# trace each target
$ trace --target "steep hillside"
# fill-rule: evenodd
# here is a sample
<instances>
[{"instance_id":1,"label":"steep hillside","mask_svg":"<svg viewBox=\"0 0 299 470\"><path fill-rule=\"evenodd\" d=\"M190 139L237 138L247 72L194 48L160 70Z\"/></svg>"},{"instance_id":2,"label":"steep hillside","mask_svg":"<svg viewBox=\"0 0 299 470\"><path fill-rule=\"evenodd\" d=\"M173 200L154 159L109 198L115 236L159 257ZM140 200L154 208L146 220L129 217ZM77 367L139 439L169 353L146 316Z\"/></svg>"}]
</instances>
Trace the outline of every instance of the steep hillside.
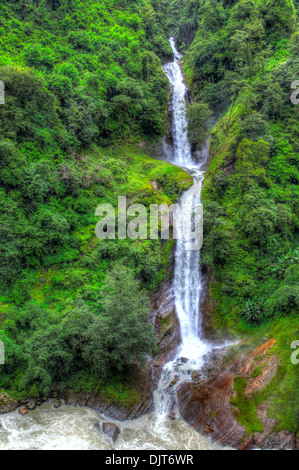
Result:
<instances>
[{"instance_id":1,"label":"steep hillside","mask_svg":"<svg viewBox=\"0 0 299 470\"><path fill-rule=\"evenodd\" d=\"M175 5L183 11L178 20L174 15L170 19L170 26L177 36L183 50L191 39L184 40L184 30L191 25L195 26L194 39L185 54L185 69L195 102L190 108L190 134L195 146L199 147L209 134L211 165L206 178L203 198L205 211L203 261L210 269L210 299L207 308L214 329L239 335L252 336L253 341L262 341L264 336L278 340L275 349L280 362L279 371L263 395L264 402L271 400L269 415L280 423L276 428L298 432L298 366L291 363L291 344L298 339L299 323L299 196L299 147L298 106L291 102L292 83L299 78L299 52L298 3L287 0L281 1L269 0L265 2L248 0L232 1L202 0L186 2L177 0L169 9L173 13Z\"/></svg>"},{"instance_id":2,"label":"steep hillside","mask_svg":"<svg viewBox=\"0 0 299 470\"><path fill-rule=\"evenodd\" d=\"M108 389L112 379L113 401L131 399L125 380L139 360L143 364L145 355L156 349L152 328L147 324L150 312L148 296L161 282L168 266L172 242L119 240L111 242L97 240L95 233L96 219L95 212L98 205L108 203L117 208L118 196L127 196L127 203L142 203L148 207L152 203L171 203L192 182L186 173L166 163L152 160L148 155L154 142L165 133L164 117L169 98L169 88L160 63L171 55L171 49L162 28L163 8L157 14L149 0L123 2L118 0L96 1L83 0L23 1L1 2L0 11L0 80L5 84L5 104L0 106L0 188L1 210L0 233L0 340L4 342L6 351L6 364L0 367L0 387L19 397L46 395L51 388L73 386L87 390Z\"/></svg>"}]
</instances>

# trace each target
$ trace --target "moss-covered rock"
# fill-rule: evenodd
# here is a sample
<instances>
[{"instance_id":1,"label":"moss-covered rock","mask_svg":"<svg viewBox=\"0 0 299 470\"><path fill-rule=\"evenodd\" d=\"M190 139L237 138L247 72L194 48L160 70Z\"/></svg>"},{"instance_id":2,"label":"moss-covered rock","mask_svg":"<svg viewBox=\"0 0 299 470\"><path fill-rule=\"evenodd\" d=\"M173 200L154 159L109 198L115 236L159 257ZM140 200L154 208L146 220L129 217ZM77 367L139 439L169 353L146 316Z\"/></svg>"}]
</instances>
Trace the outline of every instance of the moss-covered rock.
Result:
<instances>
[{"instance_id":1,"label":"moss-covered rock","mask_svg":"<svg viewBox=\"0 0 299 470\"><path fill-rule=\"evenodd\" d=\"M3 392L1 393L0 394L0 414L8 413L14 411L18 406L18 402L14 399L10 397L7 393Z\"/></svg>"}]
</instances>

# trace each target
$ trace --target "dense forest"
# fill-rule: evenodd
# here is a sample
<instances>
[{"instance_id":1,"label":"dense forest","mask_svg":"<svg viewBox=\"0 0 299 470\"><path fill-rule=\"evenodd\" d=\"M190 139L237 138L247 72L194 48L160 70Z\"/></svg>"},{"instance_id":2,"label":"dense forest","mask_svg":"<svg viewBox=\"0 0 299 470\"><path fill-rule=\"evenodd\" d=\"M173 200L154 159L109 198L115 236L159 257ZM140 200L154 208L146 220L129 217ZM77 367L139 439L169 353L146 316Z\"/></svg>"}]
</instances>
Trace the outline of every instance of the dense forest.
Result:
<instances>
[{"instance_id":1,"label":"dense forest","mask_svg":"<svg viewBox=\"0 0 299 470\"><path fill-rule=\"evenodd\" d=\"M299 53L298 0L129 0L13 0L0 4L0 79L5 85L5 106L0 106L0 187L1 209L0 232L0 339L6 346L6 364L0 367L0 387L16 397L46 395L54 387L99 390L113 400L126 402L134 399L129 377L137 362L144 365L146 354L152 354L156 348L152 327L148 324L150 295L160 284L166 273L173 242L120 240L102 242L95 237L95 208L102 203L117 205L117 195L126 195L133 201L145 204L174 202L191 183L185 171L149 157L167 129L166 112L170 96L169 86L161 67L173 55L167 39L171 34L175 37L184 56L184 70L193 99L188 108L189 133L195 155L206 139L210 141L210 164L204 188L204 242L202 261L209 268L214 328L222 335L245 335L253 339L276 336L275 350L280 362L278 374L264 392L253 397L253 405L243 404L243 423L251 432L260 428L252 408L274 396L269 414L279 421L278 428L298 432L298 373L290 361L292 341L298 339L299 285L299 107L291 103L291 83L299 79ZM154 188L152 181L158 182L161 192Z\"/></svg>"},{"instance_id":2,"label":"dense forest","mask_svg":"<svg viewBox=\"0 0 299 470\"><path fill-rule=\"evenodd\" d=\"M0 107L0 193L1 201L0 244L0 340L4 342L6 351L6 365L1 367L1 387L19 397L46 394L55 386L75 386L95 390L100 387L117 400L131 399L123 379L138 360L142 364L146 354L155 351L153 328L147 324L149 315L149 294L158 286L165 274L172 242L130 240L100 241L95 237L95 211L98 205L108 202L117 208L117 195L126 195L131 203L171 204L192 181L185 172L164 162L154 161L147 155L151 145L165 133L164 115L169 99L168 82L161 68L161 61L171 57L172 52L161 24L161 19L149 1L125 2L118 0L98 1L19 1L0 4L1 49L0 78L5 85L5 105ZM159 185L160 192L151 184L153 180Z\"/></svg>"}]
</instances>

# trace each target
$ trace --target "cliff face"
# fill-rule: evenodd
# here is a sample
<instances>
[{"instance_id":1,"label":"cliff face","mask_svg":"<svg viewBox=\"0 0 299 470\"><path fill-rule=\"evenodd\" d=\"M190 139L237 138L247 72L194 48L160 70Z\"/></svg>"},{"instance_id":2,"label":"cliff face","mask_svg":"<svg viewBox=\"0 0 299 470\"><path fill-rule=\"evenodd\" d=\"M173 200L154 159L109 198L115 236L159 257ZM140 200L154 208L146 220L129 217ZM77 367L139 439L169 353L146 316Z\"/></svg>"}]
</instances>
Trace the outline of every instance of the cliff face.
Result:
<instances>
[{"instance_id":1,"label":"cliff face","mask_svg":"<svg viewBox=\"0 0 299 470\"><path fill-rule=\"evenodd\" d=\"M255 393L262 391L271 381L275 375L279 364L279 359L270 352L276 341L271 339L253 351L239 358L228 366L222 364L207 380L200 384L186 383L181 386L178 392L179 407L183 418L199 432L210 437L219 444L232 447L240 450L256 448L271 449L288 449L293 450L298 449L298 442L295 435L287 431L275 433L275 428L279 422L268 417L267 412L271 402L264 403L254 408L252 397ZM250 421L255 423L249 430L248 428Z\"/></svg>"}]
</instances>

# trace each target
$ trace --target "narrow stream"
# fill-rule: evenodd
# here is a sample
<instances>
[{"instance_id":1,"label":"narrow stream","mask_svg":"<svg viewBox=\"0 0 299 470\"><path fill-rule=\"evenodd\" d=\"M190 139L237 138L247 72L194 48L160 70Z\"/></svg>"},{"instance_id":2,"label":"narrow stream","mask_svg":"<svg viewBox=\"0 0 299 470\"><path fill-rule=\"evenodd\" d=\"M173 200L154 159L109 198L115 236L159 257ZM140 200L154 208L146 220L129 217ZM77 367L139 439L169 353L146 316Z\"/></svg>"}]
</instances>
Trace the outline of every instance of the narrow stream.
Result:
<instances>
[{"instance_id":1,"label":"narrow stream","mask_svg":"<svg viewBox=\"0 0 299 470\"><path fill-rule=\"evenodd\" d=\"M176 390L183 381L190 380L191 371L198 371L203 366L205 357L212 347L202 339L201 326L200 298L202 291L200 264L200 250L188 251L186 243L183 239L177 241L175 260L174 288L175 304L181 327L182 344L176 358L165 366L157 389L154 394L155 404L155 412L142 417L136 420L117 423L121 430L121 435L115 444L98 429L97 424L108 419L89 409L63 406L57 411L51 401L22 417L17 411L4 415L0 415L0 449L24 449L113 450L214 450L222 449L207 438L200 435L180 418L176 402ZM174 62L168 64L163 68L173 88L173 123L174 147L169 159L171 163L182 167L192 175L195 184L181 196L180 204L183 212L192 213L193 208L201 202L201 193L204 175L200 169L207 159L207 148L203 149L198 162L193 160L187 132L186 107L186 96L187 90L180 64L181 56L176 49L174 39L170 38L170 42L174 53ZM168 416L170 412L175 412L177 419L172 421ZM168 386L172 381L176 382L173 387Z\"/></svg>"}]
</instances>

